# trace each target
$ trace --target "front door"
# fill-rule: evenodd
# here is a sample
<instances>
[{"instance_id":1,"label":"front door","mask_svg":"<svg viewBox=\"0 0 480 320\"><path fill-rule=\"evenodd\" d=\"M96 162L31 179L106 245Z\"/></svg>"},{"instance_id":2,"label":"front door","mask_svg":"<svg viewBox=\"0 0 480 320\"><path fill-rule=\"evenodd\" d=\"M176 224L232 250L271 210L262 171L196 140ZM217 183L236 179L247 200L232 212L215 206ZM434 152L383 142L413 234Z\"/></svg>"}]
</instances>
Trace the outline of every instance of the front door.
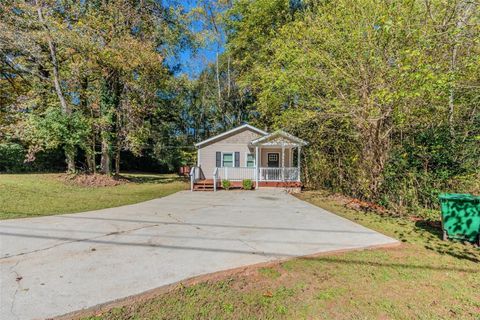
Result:
<instances>
[{"instance_id":1,"label":"front door","mask_svg":"<svg viewBox=\"0 0 480 320\"><path fill-rule=\"evenodd\" d=\"M267 181L275 181L280 180L280 176L279 161L279 153L267 153L267 164L266 177L265 177Z\"/></svg>"},{"instance_id":2,"label":"front door","mask_svg":"<svg viewBox=\"0 0 480 320\"><path fill-rule=\"evenodd\" d=\"M270 167L278 168L279 166L279 153L267 153L267 166Z\"/></svg>"}]
</instances>

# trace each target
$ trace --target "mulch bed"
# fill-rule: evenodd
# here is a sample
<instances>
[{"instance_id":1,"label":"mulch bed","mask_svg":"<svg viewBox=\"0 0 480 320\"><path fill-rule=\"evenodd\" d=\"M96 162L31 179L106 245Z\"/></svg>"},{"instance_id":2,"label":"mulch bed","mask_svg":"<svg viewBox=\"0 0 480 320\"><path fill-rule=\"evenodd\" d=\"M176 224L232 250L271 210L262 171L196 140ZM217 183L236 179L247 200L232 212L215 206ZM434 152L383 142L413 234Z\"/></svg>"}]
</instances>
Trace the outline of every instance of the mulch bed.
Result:
<instances>
[{"instance_id":1,"label":"mulch bed","mask_svg":"<svg viewBox=\"0 0 480 320\"><path fill-rule=\"evenodd\" d=\"M80 186L85 187L105 187L116 186L128 183L130 182L128 180L120 176L112 176L100 174L63 174L59 175L59 179L70 185Z\"/></svg>"}]
</instances>

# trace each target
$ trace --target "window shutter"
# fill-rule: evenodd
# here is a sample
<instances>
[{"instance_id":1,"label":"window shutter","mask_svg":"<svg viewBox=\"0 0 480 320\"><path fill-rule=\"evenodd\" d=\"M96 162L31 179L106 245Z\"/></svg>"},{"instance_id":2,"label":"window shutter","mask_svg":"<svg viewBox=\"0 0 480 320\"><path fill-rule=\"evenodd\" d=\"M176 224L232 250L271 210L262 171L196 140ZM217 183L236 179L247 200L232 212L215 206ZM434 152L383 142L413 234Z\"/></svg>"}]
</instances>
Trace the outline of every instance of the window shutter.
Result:
<instances>
[{"instance_id":1,"label":"window shutter","mask_svg":"<svg viewBox=\"0 0 480 320\"><path fill-rule=\"evenodd\" d=\"M235 165L233 166L237 167L240 167L240 152L235 152Z\"/></svg>"},{"instance_id":2,"label":"window shutter","mask_svg":"<svg viewBox=\"0 0 480 320\"><path fill-rule=\"evenodd\" d=\"M216 152L216 167L221 167L221 152Z\"/></svg>"}]
</instances>

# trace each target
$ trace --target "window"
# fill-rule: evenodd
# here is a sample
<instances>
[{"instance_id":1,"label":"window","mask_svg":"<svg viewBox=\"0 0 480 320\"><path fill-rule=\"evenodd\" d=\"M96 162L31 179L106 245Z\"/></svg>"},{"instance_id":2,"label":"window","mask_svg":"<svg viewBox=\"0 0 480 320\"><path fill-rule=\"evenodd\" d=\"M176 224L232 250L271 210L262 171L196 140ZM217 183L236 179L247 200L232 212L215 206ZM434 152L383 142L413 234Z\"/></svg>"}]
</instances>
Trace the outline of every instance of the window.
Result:
<instances>
[{"instance_id":1,"label":"window","mask_svg":"<svg viewBox=\"0 0 480 320\"><path fill-rule=\"evenodd\" d=\"M222 158L222 167L233 167L234 165L234 157L233 153L223 153Z\"/></svg>"},{"instance_id":2,"label":"window","mask_svg":"<svg viewBox=\"0 0 480 320\"><path fill-rule=\"evenodd\" d=\"M268 153L268 161L275 162L279 161L278 160L278 155L279 157L278 153Z\"/></svg>"},{"instance_id":3,"label":"window","mask_svg":"<svg viewBox=\"0 0 480 320\"><path fill-rule=\"evenodd\" d=\"M246 167L255 167L255 155L253 154L247 154L246 159Z\"/></svg>"}]
</instances>

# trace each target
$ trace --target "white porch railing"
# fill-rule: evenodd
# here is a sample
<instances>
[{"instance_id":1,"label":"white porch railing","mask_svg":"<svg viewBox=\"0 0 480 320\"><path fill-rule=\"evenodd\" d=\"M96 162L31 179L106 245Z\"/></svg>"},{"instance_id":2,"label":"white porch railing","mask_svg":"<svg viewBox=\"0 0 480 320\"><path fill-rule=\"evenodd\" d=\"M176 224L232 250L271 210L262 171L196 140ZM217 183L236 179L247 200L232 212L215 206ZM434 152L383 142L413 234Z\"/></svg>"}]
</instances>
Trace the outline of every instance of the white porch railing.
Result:
<instances>
[{"instance_id":1,"label":"white porch railing","mask_svg":"<svg viewBox=\"0 0 480 320\"><path fill-rule=\"evenodd\" d=\"M223 180L237 181L241 181L245 179L248 179L255 180L255 167L219 167L217 173L218 179Z\"/></svg>"},{"instance_id":2,"label":"white porch railing","mask_svg":"<svg viewBox=\"0 0 480 320\"><path fill-rule=\"evenodd\" d=\"M237 181L241 181L247 179L256 180L256 167L219 167L215 168L213 176L214 178L214 184L222 180ZM297 167L260 167L259 170L259 181L299 181L299 171Z\"/></svg>"},{"instance_id":3,"label":"white porch railing","mask_svg":"<svg viewBox=\"0 0 480 320\"><path fill-rule=\"evenodd\" d=\"M259 181L299 181L299 171L297 167L281 167L277 168L269 167L261 167L259 169L260 173L259 177Z\"/></svg>"}]
</instances>

